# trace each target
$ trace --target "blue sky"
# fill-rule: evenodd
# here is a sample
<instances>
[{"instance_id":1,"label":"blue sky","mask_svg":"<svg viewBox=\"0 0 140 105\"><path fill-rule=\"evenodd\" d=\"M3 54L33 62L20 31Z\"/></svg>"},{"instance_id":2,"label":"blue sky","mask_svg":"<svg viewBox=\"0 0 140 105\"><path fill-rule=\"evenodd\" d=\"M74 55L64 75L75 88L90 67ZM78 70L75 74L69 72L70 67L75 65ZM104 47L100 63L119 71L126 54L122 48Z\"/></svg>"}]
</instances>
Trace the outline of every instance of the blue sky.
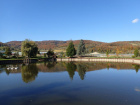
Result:
<instances>
[{"instance_id":1,"label":"blue sky","mask_svg":"<svg viewBox=\"0 0 140 105\"><path fill-rule=\"evenodd\" d=\"M77 40L81 39L99 41L105 42L124 41L140 41L140 20L139 22L140 16L140 0L0 0L0 42L16 41L22 41L28 39L35 41L50 40Z\"/></svg>"}]
</instances>

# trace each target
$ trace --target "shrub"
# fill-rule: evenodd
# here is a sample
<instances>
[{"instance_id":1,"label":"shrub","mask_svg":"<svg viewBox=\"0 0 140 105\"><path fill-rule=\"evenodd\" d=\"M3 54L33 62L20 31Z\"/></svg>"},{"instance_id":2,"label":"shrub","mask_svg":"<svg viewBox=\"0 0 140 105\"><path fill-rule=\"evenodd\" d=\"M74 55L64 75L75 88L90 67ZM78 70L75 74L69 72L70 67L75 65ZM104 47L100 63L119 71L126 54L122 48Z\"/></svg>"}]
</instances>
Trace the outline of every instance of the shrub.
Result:
<instances>
[{"instance_id":1,"label":"shrub","mask_svg":"<svg viewBox=\"0 0 140 105\"><path fill-rule=\"evenodd\" d=\"M44 53L44 57L46 57L46 53Z\"/></svg>"},{"instance_id":2,"label":"shrub","mask_svg":"<svg viewBox=\"0 0 140 105\"><path fill-rule=\"evenodd\" d=\"M134 53L135 57L138 57L139 56L139 52L138 49L135 49Z\"/></svg>"},{"instance_id":3,"label":"shrub","mask_svg":"<svg viewBox=\"0 0 140 105\"><path fill-rule=\"evenodd\" d=\"M135 58L135 55L133 55L132 58Z\"/></svg>"}]
</instances>

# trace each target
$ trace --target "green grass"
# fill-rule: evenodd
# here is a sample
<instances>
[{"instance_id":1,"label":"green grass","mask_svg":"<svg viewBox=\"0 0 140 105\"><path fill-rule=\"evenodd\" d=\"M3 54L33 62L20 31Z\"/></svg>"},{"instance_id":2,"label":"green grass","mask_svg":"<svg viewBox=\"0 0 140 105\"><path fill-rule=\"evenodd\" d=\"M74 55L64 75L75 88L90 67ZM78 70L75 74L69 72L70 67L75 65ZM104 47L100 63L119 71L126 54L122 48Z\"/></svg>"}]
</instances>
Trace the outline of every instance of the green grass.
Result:
<instances>
[{"instance_id":1,"label":"green grass","mask_svg":"<svg viewBox=\"0 0 140 105\"><path fill-rule=\"evenodd\" d=\"M137 58L133 58L136 59L140 59L140 57L135 57Z\"/></svg>"},{"instance_id":2,"label":"green grass","mask_svg":"<svg viewBox=\"0 0 140 105\"><path fill-rule=\"evenodd\" d=\"M21 59L17 59L13 58L11 59L6 59L0 58L0 60L23 60Z\"/></svg>"},{"instance_id":3,"label":"green grass","mask_svg":"<svg viewBox=\"0 0 140 105\"><path fill-rule=\"evenodd\" d=\"M25 58L23 57L20 57L16 58L0 58L0 60L23 60ZM44 57L37 57L35 58L29 58L32 59L40 59Z\"/></svg>"}]
</instances>

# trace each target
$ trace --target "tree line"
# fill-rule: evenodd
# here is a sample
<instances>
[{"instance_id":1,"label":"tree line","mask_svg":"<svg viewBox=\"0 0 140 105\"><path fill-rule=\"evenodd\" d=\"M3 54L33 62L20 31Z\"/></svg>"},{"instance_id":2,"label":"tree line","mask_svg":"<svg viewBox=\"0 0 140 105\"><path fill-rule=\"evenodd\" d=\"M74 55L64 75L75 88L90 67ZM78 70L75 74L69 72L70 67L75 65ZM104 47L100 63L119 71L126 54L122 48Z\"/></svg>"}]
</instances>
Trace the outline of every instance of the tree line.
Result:
<instances>
[{"instance_id":1,"label":"tree line","mask_svg":"<svg viewBox=\"0 0 140 105\"><path fill-rule=\"evenodd\" d=\"M106 52L108 49L110 53L116 53L117 48L118 49L120 53L125 53L125 54L129 53L130 54L134 53L134 51L137 47L138 50L140 50L140 41L127 41L115 42L109 43L94 41L88 40L84 40L85 45L86 49L86 52L89 53L93 52L106 53ZM34 42L38 45L38 49L41 51L44 51L45 49L45 51L49 49L66 50L67 46L68 46L70 41L36 41ZM0 50L5 50L8 45L12 51L21 51L21 49L22 41L12 41L10 42L4 43L0 43ZM80 40L74 40L73 43L76 49L77 50Z\"/></svg>"},{"instance_id":2,"label":"tree line","mask_svg":"<svg viewBox=\"0 0 140 105\"><path fill-rule=\"evenodd\" d=\"M69 43L66 49L66 56L68 57L72 57L76 55L79 56L84 56L86 53L95 52L94 51L106 53L107 57L108 57L111 52L116 53L116 57L117 56L121 53L123 53L130 50L131 51L133 50L134 55L133 58L139 56L139 50L140 48L135 46L136 47L132 46L128 46L128 43L123 43L119 42L113 43L108 46L108 43L107 45L103 45L101 42L98 46L99 47L93 46L95 47L91 48L85 44L84 40L81 39L78 45L74 46L76 45L72 42L74 41L69 41ZM37 44L35 43L37 42L35 42L27 39L22 42L21 47L22 56L27 57L36 57L39 53L39 49ZM10 56L12 54L11 49L10 47L6 46L5 50L5 54L6 56ZM45 58L47 54L49 56L47 57L52 57L54 54L53 50L51 49L50 48L46 54L44 54L44 56ZM19 55L17 51L16 53L15 51L14 56L18 58ZM60 53L61 57L62 57L64 53L62 52ZM1 52L0 55L1 59L3 56L3 55ZM89 49L91 49L91 51L89 52ZM58 42L55 44L59 43L61 42ZM115 45L117 47L114 47ZM119 44L117 43L121 43ZM119 47L117 46L119 45ZM112 45L113 47L111 47ZM123 45L125 46L122 46Z\"/></svg>"}]
</instances>

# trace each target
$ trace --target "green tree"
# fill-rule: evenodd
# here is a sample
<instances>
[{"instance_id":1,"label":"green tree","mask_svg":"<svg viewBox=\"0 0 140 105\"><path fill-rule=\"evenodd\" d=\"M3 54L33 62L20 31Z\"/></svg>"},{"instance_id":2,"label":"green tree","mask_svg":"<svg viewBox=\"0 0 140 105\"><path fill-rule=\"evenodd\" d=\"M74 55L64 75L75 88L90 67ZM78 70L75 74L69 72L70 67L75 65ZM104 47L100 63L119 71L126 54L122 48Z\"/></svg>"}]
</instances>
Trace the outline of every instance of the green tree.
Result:
<instances>
[{"instance_id":1,"label":"green tree","mask_svg":"<svg viewBox=\"0 0 140 105\"><path fill-rule=\"evenodd\" d=\"M3 56L3 55L0 51L0 58L4 57Z\"/></svg>"},{"instance_id":2,"label":"green tree","mask_svg":"<svg viewBox=\"0 0 140 105\"><path fill-rule=\"evenodd\" d=\"M10 47L6 47L5 54L5 55L9 56L13 54L12 53L10 49Z\"/></svg>"},{"instance_id":3,"label":"green tree","mask_svg":"<svg viewBox=\"0 0 140 105\"><path fill-rule=\"evenodd\" d=\"M134 54L135 57L138 57L139 56L139 52L138 49L135 49Z\"/></svg>"},{"instance_id":4,"label":"green tree","mask_svg":"<svg viewBox=\"0 0 140 105\"><path fill-rule=\"evenodd\" d=\"M44 57L46 57L46 53L44 53Z\"/></svg>"},{"instance_id":5,"label":"green tree","mask_svg":"<svg viewBox=\"0 0 140 105\"><path fill-rule=\"evenodd\" d=\"M22 42L21 49L22 55L24 56L31 57L35 57L36 56L38 52L38 48L34 41L31 41L27 39L26 40Z\"/></svg>"},{"instance_id":6,"label":"green tree","mask_svg":"<svg viewBox=\"0 0 140 105\"><path fill-rule=\"evenodd\" d=\"M48 58L52 57L54 54L53 50L49 49L48 53L47 51Z\"/></svg>"},{"instance_id":7,"label":"green tree","mask_svg":"<svg viewBox=\"0 0 140 105\"><path fill-rule=\"evenodd\" d=\"M66 50L66 55L69 57L74 57L72 56L76 55L76 50L75 50L73 42L71 41L68 46Z\"/></svg>"},{"instance_id":8,"label":"green tree","mask_svg":"<svg viewBox=\"0 0 140 105\"><path fill-rule=\"evenodd\" d=\"M93 53L93 49L92 48L91 53Z\"/></svg>"},{"instance_id":9,"label":"green tree","mask_svg":"<svg viewBox=\"0 0 140 105\"><path fill-rule=\"evenodd\" d=\"M18 60L19 54L19 52L15 52L14 55Z\"/></svg>"},{"instance_id":10,"label":"green tree","mask_svg":"<svg viewBox=\"0 0 140 105\"><path fill-rule=\"evenodd\" d=\"M86 51L85 44L83 40L81 38L81 40L78 46L77 50L77 54L78 56L83 55L85 55Z\"/></svg>"},{"instance_id":11,"label":"green tree","mask_svg":"<svg viewBox=\"0 0 140 105\"><path fill-rule=\"evenodd\" d=\"M109 53L110 53L108 49L106 52L106 56L109 57Z\"/></svg>"},{"instance_id":12,"label":"green tree","mask_svg":"<svg viewBox=\"0 0 140 105\"><path fill-rule=\"evenodd\" d=\"M64 51L60 52L60 57L61 59L64 55L64 52L62 52Z\"/></svg>"}]
</instances>

